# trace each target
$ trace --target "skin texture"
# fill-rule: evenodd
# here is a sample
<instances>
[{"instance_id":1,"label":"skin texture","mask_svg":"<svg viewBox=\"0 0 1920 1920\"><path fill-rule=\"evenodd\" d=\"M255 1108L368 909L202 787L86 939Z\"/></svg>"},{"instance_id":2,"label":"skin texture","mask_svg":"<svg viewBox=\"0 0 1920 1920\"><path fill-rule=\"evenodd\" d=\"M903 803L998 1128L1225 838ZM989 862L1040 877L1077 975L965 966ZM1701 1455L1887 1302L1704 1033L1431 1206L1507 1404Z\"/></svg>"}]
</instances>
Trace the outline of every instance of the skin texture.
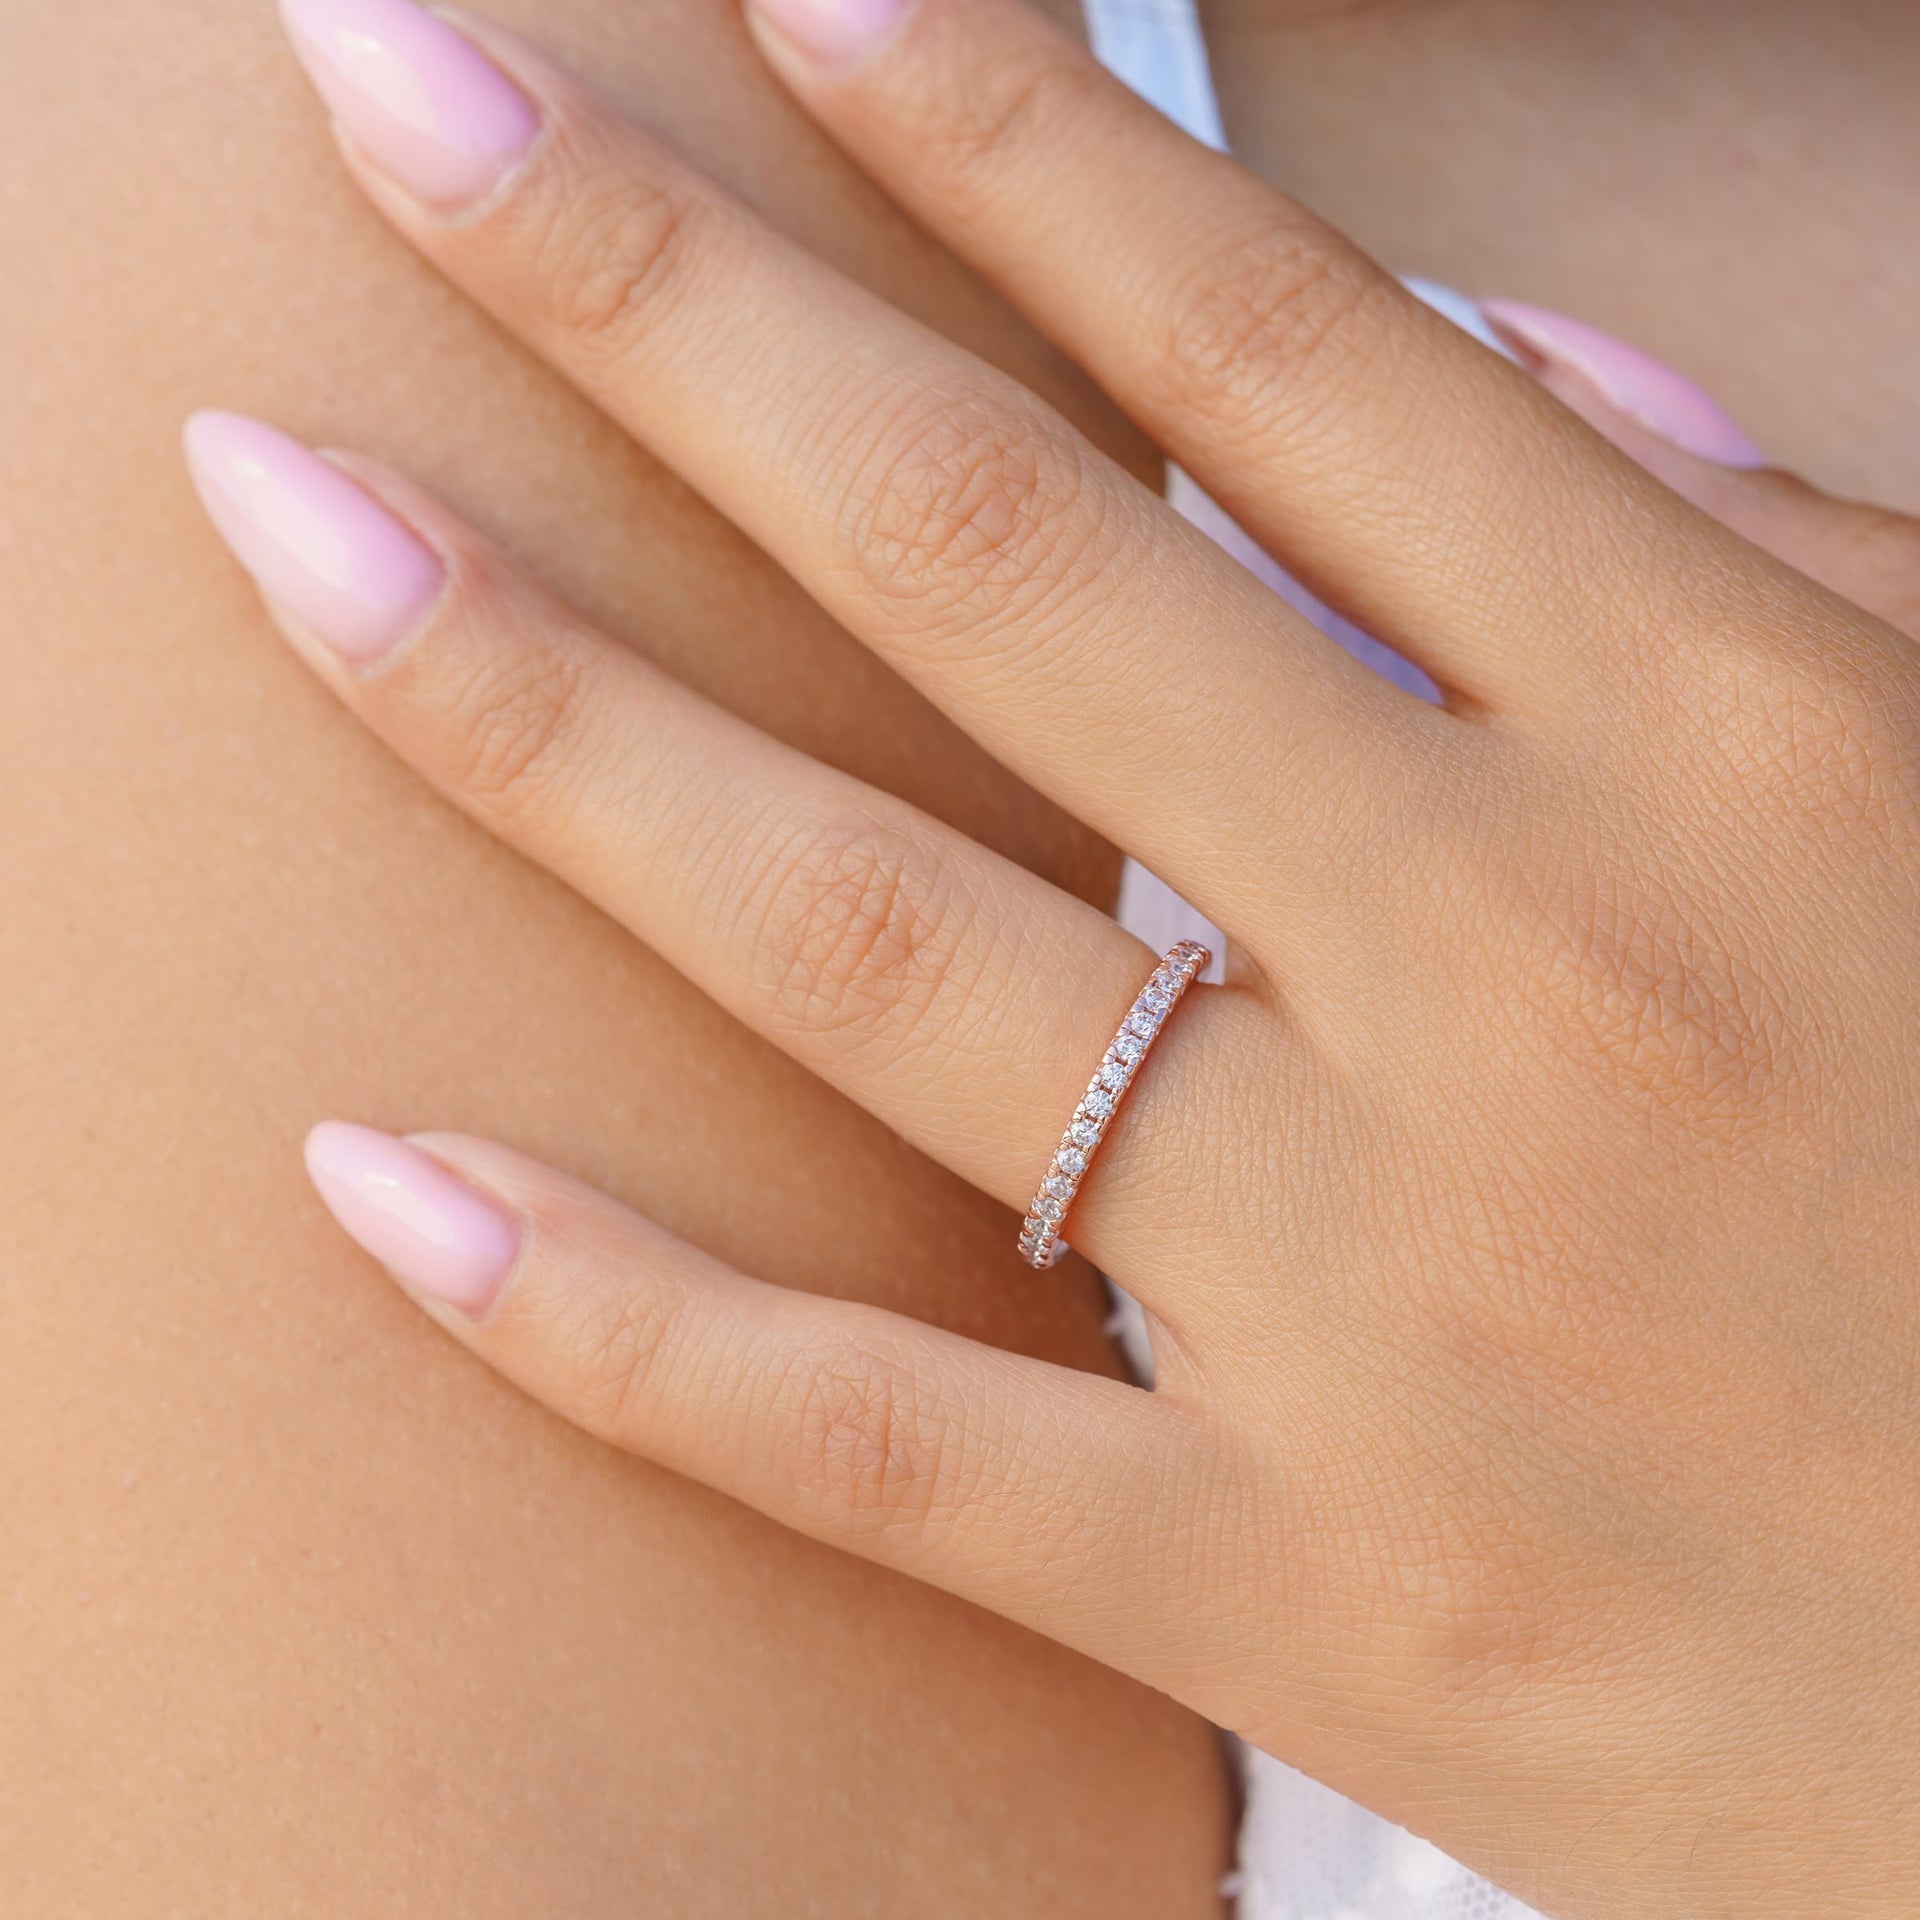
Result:
<instances>
[{"instance_id":1,"label":"skin texture","mask_svg":"<svg viewBox=\"0 0 1920 1920\"><path fill-rule=\"evenodd\" d=\"M902 1316L768 1286L560 1175L470 1138L317 1134L311 1165L340 1216L452 1334L587 1429L1134 1672L1421 1831L1567 1920L1896 1915L1914 1884L1920 1466L1909 1415L1920 1362L1920 964L1920 522L1767 472L1660 445L1657 422L1706 423L1690 391L1600 342L1503 309L1538 378L1476 345L1305 211L1169 128L1016 0L924 0L891 34L821 67L761 22L767 56L847 147L1126 401L1158 440L1318 591L1400 645L1449 695L1426 705L1369 676L1019 387L835 276L523 46L485 38L548 130L476 204L428 204L370 143L343 154L360 185L412 244L697 484L866 642L1047 792L1148 857L1237 941L1233 979L1196 992L1159 1039L1068 1227L1153 1316L1155 1392L995 1350ZM369 643L262 546L250 559L290 641L348 709L474 816L569 880L801 1062L1002 1202L1017 1202L1143 969L1111 924L1060 889L661 684L416 486L357 462L356 526L377 499L441 561L446 588ZM1102 1117L1165 1013L1144 996L1079 1112ZM288 447L284 483L316 501L339 480ZM688 846L728 848L690 890Z\"/></svg>"},{"instance_id":2,"label":"skin texture","mask_svg":"<svg viewBox=\"0 0 1920 1920\"><path fill-rule=\"evenodd\" d=\"M0 9L0 251L0 821L0 1218L0 1537L0 1905L20 1914L966 1914L1214 1911L1228 1805L1214 1736L1190 1715L1030 1635L794 1538L726 1501L582 1440L427 1330L341 1242L301 1179L299 1138L322 1112L450 1113L568 1163L787 1283L868 1297L1079 1364L1111 1367L1086 1270L1036 1289L1011 1255L1005 1217L790 1067L560 887L479 835L355 729L284 655L190 497L177 443L189 407L227 402L410 460L642 650L779 732L916 797L1090 895L1111 890L1112 856L1022 791L814 612L731 532L421 268L357 200L268 9L234 0L182 9L15 1ZM565 2L517 10L839 259L1042 381L1137 466L1150 463L1076 377L886 209L782 99L720 11Z\"/></svg>"},{"instance_id":3,"label":"skin texture","mask_svg":"<svg viewBox=\"0 0 1920 1920\"><path fill-rule=\"evenodd\" d=\"M1098 894L1111 873L908 707L877 725L879 675L741 565L741 548L405 257L352 200L263 5L0 4L0 250L0 658L2 1194L0 1429L9 1571L0 1618L0 1857L27 1912L321 1913L739 1911L744 1891L779 1886L799 1911L1113 1911L1209 1876L1218 1855L1218 1781L1192 1731L1094 1683L1089 1735L1064 1722L1062 1667L963 1611L915 1601L931 1637L893 1636L893 1587L568 1438L427 1337L338 1247L296 1175L304 1122L331 1108L405 1127L428 1111L538 1150L763 1273L872 1295L1061 1353L1094 1347L1005 1277L1004 1219L917 1170L900 1217L842 1209L834 1172L868 1154L913 1168L580 909L429 802L269 648L256 607L197 519L176 461L178 417L194 404L240 405L395 458L538 559L547 578L715 695ZM1612 323L1708 379L1770 447L1811 471L1885 500L1920 501L1911 406L1920 384L1904 271L1912 12L1891 4L1774 5L1731 64L1723 6L1360 8L1345 29L1267 19L1219 65L1235 136L1395 262ZM1025 364L1014 334L788 119L711 8L501 4L489 10L531 29L857 270ZM1599 222L1595 196L1625 168L1654 184ZM1616 28L1601 69L1581 18Z\"/></svg>"},{"instance_id":4,"label":"skin texture","mask_svg":"<svg viewBox=\"0 0 1920 1920\"><path fill-rule=\"evenodd\" d=\"M1909 511L1920 510L1920 394L1911 316L1920 291L1920 254L1894 239L1911 228L1911 184L1920 172L1920 125L1908 107L1920 43L1920 17L1901 0L1752 0L1608 0L1201 0L1224 119L1236 153L1403 272L1428 274L1475 294L1538 302L1619 334L1706 384L1774 459L1824 486Z\"/></svg>"}]
</instances>

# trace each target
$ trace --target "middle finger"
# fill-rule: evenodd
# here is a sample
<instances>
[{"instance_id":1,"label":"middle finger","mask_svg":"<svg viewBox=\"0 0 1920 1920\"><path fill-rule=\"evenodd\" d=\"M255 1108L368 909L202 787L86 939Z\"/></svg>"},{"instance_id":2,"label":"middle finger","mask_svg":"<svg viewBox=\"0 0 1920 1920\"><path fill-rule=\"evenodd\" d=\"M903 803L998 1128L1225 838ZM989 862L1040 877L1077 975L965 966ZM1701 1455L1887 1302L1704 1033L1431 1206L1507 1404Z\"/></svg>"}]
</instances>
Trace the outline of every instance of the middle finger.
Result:
<instances>
[{"instance_id":1,"label":"middle finger","mask_svg":"<svg viewBox=\"0 0 1920 1920\"><path fill-rule=\"evenodd\" d=\"M1414 704L1362 669L1027 391L788 244L646 136L503 35L484 42L522 87L491 67L439 98L446 37L473 64L473 49L398 0L288 0L303 58L353 135L348 157L370 197L434 263L549 358L774 556L826 607L1033 784L1151 865L1230 930L1284 890L1294 928L1306 938L1316 901L1344 910L1391 787L1455 721ZM445 131L491 83L498 147L456 184L444 171ZM369 85L416 111L423 96L437 111L433 168L422 166L418 127L402 142Z\"/></svg>"}]
</instances>

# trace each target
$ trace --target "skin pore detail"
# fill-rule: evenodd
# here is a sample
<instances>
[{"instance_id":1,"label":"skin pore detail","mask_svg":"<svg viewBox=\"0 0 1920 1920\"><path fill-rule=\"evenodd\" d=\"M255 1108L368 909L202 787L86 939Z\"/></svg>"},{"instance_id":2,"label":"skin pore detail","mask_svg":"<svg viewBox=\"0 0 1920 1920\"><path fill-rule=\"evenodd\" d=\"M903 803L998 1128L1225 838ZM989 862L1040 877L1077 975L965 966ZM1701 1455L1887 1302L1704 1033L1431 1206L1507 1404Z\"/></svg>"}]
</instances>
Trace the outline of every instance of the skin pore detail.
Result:
<instances>
[{"instance_id":1,"label":"skin pore detail","mask_svg":"<svg viewBox=\"0 0 1920 1920\"><path fill-rule=\"evenodd\" d=\"M728 717L556 606L428 492L368 462L341 473L257 421L197 416L188 449L205 506L314 675L410 766L911 1143L1038 1223L1034 1165L1074 1178L1071 1236L1165 1328L1153 1392L995 1349L916 1319L757 1281L566 1177L471 1136L318 1129L308 1164L336 1219L447 1332L587 1430L1137 1675L1565 1920L1894 1914L1914 1876L1914 1473L1920 892L1920 519L1834 498L1765 462L1713 399L1614 337L1518 302L1481 307L1529 364L1493 355L1306 209L1171 126L1022 0L859 0L760 0L752 20L770 67L858 162L1074 355L1271 554L1463 701L1410 701L1000 374L783 239L525 43L394 0L288 0L315 83L355 135L342 160L393 229L721 509L881 657L1022 773L1185 891L1246 955L1245 976L1158 1011L1138 993L1150 950L1088 903ZM438 104L431 150L392 123L369 53ZM890 849L879 894L846 894L846 819Z\"/></svg>"},{"instance_id":2,"label":"skin pore detail","mask_svg":"<svg viewBox=\"0 0 1920 1920\"><path fill-rule=\"evenodd\" d=\"M1370 0L1200 0L1223 117L1237 157L1347 231L1395 271L1432 277L1474 296L1519 299L1568 313L1630 341L1699 381L1745 425L1772 459L1831 489L1911 512L1920 505L1920 351L1910 319L1920 288L1920 255L1894 239L1911 229L1911 184L1920 174L1920 127L1907 104L1920 47L1920 16L1897 0L1763 0L1733 9L1720 0Z\"/></svg>"},{"instance_id":3,"label":"skin pore detail","mask_svg":"<svg viewBox=\"0 0 1920 1920\"><path fill-rule=\"evenodd\" d=\"M194 407L249 406L325 443L367 446L442 489L622 639L765 728L927 807L1092 899L1111 898L1116 857L1013 781L843 635L721 521L398 246L354 194L268 5L231 0L180 10L0 3L0 147L17 190L0 202L0 555L0 976L1 1438L7 1566L0 1634L0 1907L58 1915L801 1914L1215 1913L1231 1808L1213 1732L1139 1686L910 1582L879 1573L578 1436L462 1356L343 1248L301 1174L301 1136L336 1106L396 1127L458 1120L552 1156L770 1279L889 1303L995 1341L1111 1372L1101 1297L1084 1266L1035 1284L1011 1248L1011 1220L745 1032L579 899L472 828L355 729L285 653L191 499L178 438ZM780 96L724 9L569 0L490 9L547 41L811 244L1037 385L1140 473L1155 461L1077 374L903 221Z\"/></svg>"},{"instance_id":4,"label":"skin pore detail","mask_svg":"<svg viewBox=\"0 0 1920 1920\"><path fill-rule=\"evenodd\" d=\"M0 210L11 274L0 295L8 698L0 718L0 1050L13 1096L0 1146L10 1241L0 1281L0 1424L15 1563L0 1659L0 1853L28 1911L117 1914L174 1899L197 1912L739 1912L744 1889L791 1885L828 1912L1209 1911L1227 1806L1206 1732L1139 1690L577 1440L453 1354L342 1252L298 1181L297 1138L322 1111L476 1127L563 1165L753 1272L881 1299L973 1333L1103 1365L1093 1294L1019 1284L1001 1217L772 1058L574 899L467 829L302 685L189 505L173 435L191 405L241 405L407 466L619 633L740 712L1102 899L1113 863L909 700L716 522L411 262L352 201L265 10L221 2L182 24L115 0L84 12L0 0L10 177L35 182ZM1530 164L1526 203L1496 248L1498 148L1542 136L1487 106L1470 141L1415 116L1381 152L1387 104L1455 99L1489 26L1571 18L1571 9L1378 8L1300 36L1263 80L1214 23L1235 138L1398 266L1573 309L1642 340L1716 385L1767 443L1833 482L1912 501L1884 409L1903 343L1863 324L1880 299L1765 301L1726 264L1765 259L1776 288L1888 230L1854 221L1852 171L1793 138L1793 220L1748 205L1718 236L1720 276L1684 281L1685 221L1572 243L1629 115ZM1038 383L1143 472L1142 445L783 110L721 17L702 11L495 4L838 260ZM1672 56L1714 71L1702 6ZM1885 7L1824 12L1858 44Z\"/></svg>"}]
</instances>

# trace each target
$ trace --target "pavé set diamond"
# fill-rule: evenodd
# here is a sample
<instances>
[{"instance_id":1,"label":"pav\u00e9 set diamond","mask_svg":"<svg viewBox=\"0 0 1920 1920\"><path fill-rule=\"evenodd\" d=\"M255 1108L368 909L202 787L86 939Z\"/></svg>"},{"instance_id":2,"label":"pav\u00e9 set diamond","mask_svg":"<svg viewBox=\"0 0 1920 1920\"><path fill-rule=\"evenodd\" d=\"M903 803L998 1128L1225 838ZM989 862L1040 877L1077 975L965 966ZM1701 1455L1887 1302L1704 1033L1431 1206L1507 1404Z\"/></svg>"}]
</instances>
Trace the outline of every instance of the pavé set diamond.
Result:
<instances>
[{"instance_id":1,"label":"pav\u00e9 set diamond","mask_svg":"<svg viewBox=\"0 0 1920 1920\"><path fill-rule=\"evenodd\" d=\"M1025 1219L1019 1240L1020 1252L1037 1270L1054 1266L1065 1246L1062 1224L1090 1164L1141 1065L1175 1005L1212 958L1208 949L1193 942L1182 942L1171 949L1126 1016L1068 1126Z\"/></svg>"}]
</instances>

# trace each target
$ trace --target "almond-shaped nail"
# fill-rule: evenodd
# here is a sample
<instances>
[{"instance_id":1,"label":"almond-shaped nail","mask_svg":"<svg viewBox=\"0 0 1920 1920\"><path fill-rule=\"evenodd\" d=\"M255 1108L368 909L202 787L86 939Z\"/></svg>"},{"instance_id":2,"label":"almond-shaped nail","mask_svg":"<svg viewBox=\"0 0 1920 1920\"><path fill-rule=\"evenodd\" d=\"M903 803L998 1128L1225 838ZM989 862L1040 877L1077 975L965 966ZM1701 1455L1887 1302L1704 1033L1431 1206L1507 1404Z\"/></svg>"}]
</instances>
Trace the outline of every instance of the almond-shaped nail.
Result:
<instances>
[{"instance_id":1,"label":"almond-shaped nail","mask_svg":"<svg viewBox=\"0 0 1920 1920\"><path fill-rule=\"evenodd\" d=\"M409 1142L365 1127L329 1121L315 1128L307 1141L305 1165L322 1199L346 1233L412 1291L479 1319L497 1300L519 1255L520 1228L512 1215Z\"/></svg>"},{"instance_id":2,"label":"almond-shaped nail","mask_svg":"<svg viewBox=\"0 0 1920 1920\"><path fill-rule=\"evenodd\" d=\"M282 19L297 55L326 105L360 149L404 190L430 206L451 211L483 199L530 149L540 131L540 115L528 97L452 25L409 0L280 0Z\"/></svg>"},{"instance_id":3,"label":"almond-shaped nail","mask_svg":"<svg viewBox=\"0 0 1920 1920\"><path fill-rule=\"evenodd\" d=\"M1730 468L1757 469L1768 465L1767 458L1724 408L1696 384L1671 367L1607 333L1556 312L1507 301L1487 300L1480 307L1489 322L1533 364L1586 382L1607 405L1688 454Z\"/></svg>"},{"instance_id":4,"label":"almond-shaped nail","mask_svg":"<svg viewBox=\"0 0 1920 1920\"><path fill-rule=\"evenodd\" d=\"M446 570L430 547L346 473L282 433L243 416L203 411L189 419L184 438L190 473L213 525L268 599L288 612L347 660L365 665L391 649L422 619L442 590Z\"/></svg>"}]
</instances>

